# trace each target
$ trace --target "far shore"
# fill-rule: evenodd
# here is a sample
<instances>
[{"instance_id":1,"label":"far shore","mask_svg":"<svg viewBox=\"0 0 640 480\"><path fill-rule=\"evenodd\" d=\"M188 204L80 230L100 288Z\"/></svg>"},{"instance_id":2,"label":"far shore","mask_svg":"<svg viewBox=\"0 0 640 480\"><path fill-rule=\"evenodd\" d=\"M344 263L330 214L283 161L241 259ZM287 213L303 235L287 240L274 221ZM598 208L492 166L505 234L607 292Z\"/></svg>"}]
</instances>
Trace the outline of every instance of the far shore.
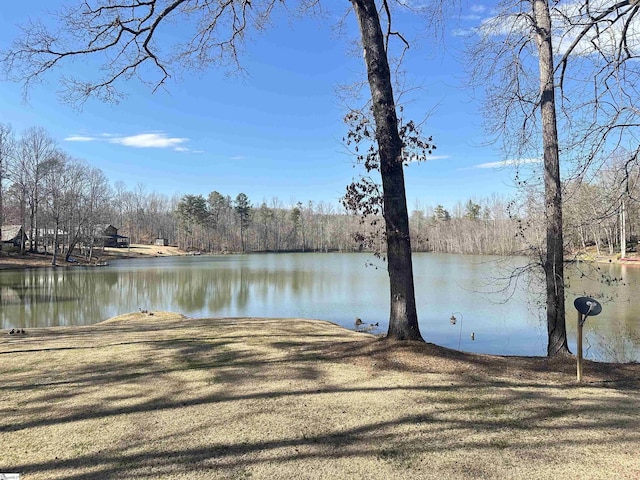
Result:
<instances>
[{"instance_id":1,"label":"far shore","mask_svg":"<svg viewBox=\"0 0 640 480\"><path fill-rule=\"evenodd\" d=\"M166 246L134 244L127 248L116 248L108 247L96 249L90 262L79 255L73 255L74 261L66 262L61 254L58 258L56 267L93 266L107 263L111 260L120 259L145 258L175 256L193 255L195 252L187 252L176 246ZM8 270L52 267L52 256L48 254L35 254L26 252L25 255L0 253L0 270ZM590 249L586 252L573 253L571 258L581 261L605 264L616 264L634 266L640 266L640 255L634 252L626 255L624 259L618 254L597 254Z\"/></svg>"},{"instance_id":2,"label":"far shore","mask_svg":"<svg viewBox=\"0 0 640 480\"><path fill-rule=\"evenodd\" d=\"M56 267L92 266L99 265L117 259L142 258L188 255L188 253L175 246L163 246L153 245L133 244L127 248L116 248L108 247L96 249L91 261L86 260L82 255L73 255L74 262L66 262L63 255L58 256ZM35 254L27 252L23 255L18 254L0 255L0 270L17 269L40 268L52 267L52 255L48 254Z\"/></svg>"}]
</instances>

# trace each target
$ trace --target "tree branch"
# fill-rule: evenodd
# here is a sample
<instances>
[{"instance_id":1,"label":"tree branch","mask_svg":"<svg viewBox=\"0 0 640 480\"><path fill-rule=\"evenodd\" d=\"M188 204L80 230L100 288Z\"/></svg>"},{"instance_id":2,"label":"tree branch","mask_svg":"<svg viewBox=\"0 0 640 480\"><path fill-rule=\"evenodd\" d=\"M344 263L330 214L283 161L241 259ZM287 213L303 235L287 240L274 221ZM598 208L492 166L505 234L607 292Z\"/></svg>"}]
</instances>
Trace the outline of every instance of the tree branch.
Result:
<instances>
[{"instance_id":1,"label":"tree branch","mask_svg":"<svg viewBox=\"0 0 640 480\"><path fill-rule=\"evenodd\" d=\"M93 96L109 101L117 101L120 97L117 89L119 81L136 76L155 91L171 79L176 63L195 69L225 63L235 71L242 71L237 51L251 25L258 30L268 20L275 6L281 4L280 0L169 0L84 0L79 7L64 9L56 15L59 24L52 31L39 22L32 22L22 28L22 33L9 50L0 53L0 62L9 77L23 84L25 98L31 85L41 81L45 75L73 58L102 58L102 77L86 81L62 75L63 100L80 104ZM184 24L193 31L186 43L171 42L158 34L159 30L168 25L168 20L180 14Z\"/></svg>"}]
</instances>

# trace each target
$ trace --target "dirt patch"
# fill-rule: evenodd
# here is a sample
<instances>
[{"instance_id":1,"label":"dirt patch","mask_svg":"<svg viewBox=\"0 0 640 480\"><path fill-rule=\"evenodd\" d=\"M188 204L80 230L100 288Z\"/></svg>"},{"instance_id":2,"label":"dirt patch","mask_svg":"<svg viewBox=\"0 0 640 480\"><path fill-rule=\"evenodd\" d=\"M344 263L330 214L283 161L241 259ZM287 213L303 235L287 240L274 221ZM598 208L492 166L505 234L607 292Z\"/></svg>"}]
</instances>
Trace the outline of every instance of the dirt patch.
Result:
<instances>
[{"instance_id":1,"label":"dirt patch","mask_svg":"<svg viewBox=\"0 0 640 480\"><path fill-rule=\"evenodd\" d=\"M24 479L143 478L421 478L640 478L640 413L640 365L585 364L586 383L576 386L573 360L471 355L427 344L387 342L322 321L248 318L192 319L165 312L147 312L120 316L97 325L28 330L26 334L0 337L0 443L3 447L0 472L21 472Z\"/></svg>"},{"instance_id":2,"label":"dirt patch","mask_svg":"<svg viewBox=\"0 0 640 480\"><path fill-rule=\"evenodd\" d=\"M633 266L635 265L640 266L640 254L633 252L627 253L624 258L620 258L620 254L606 254L601 251L599 255L593 247L589 247L585 250L571 254L578 260L581 261L599 263L629 265Z\"/></svg>"},{"instance_id":3,"label":"dirt patch","mask_svg":"<svg viewBox=\"0 0 640 480\"><path fill-rule=\"evenodd\" d=\"M116 248L106 247L104 250L104 258L126 258L149 257L172 256L176 256L185 255L186 253L177 247L173 246L143 245L141 244L133 244L128 248Z\"/></svg>"}]
</instances>

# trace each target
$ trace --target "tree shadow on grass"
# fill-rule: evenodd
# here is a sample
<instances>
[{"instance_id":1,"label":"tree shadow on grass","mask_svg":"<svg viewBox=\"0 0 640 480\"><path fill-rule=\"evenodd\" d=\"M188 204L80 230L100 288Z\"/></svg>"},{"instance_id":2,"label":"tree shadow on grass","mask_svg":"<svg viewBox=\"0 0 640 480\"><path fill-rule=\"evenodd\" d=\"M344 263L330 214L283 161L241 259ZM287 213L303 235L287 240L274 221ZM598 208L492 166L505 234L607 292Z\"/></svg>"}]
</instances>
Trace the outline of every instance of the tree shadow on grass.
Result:
<instances>
[{"instance_id":1,"label":"tree shadow on grass","mask_svg":"<svg viewBox=\"0 0 640 480\"><path fill-rule=\"evenodd\" d=\"M279 436L268 440L244 441L227 441L220 439L208 445L190 448L181 446L177 441L171 450L135 452L136 448L130 448L125 452L116 448L72 458L39 462L25 462L11 466L14 470L31 474L42 473L53 476L65 472L66 479L113 478L155 478L161 475L187 474L197 476L213 471L232 476L236 472L259 465L275 466L308 460L335 462L339 460L368 459L375 463L391 463L401 476L408 471L418 472L422 468L428 467L424 459L451 449L483 455L492 455L497 450L516 449L524 461L534 461L550 452L570 448L592 448L597 445L596 440L584 436L584 429L618 431L616 437L608 440L613 446L640 442L639 422L637 416L630 423L626 417L623 430L620 420L608 421L597 420L602 413L602 405L541 411L537 410L524 411L523 418L518 422L506 423L491 412L504 407L505 401L489 402L482 407L484 415L468 417L458 415L477 411L478 406L466 401L451 402L448 409L435 414L420 414L399 416L391 420L380 420L372 416L364 420L360 426L349 428L333 427L323 434ZM634 402L612 401L607 408L623 417L636 407ZM585 417L598 415L589 425L569 422L557 427L545 425L546 421ZM558 433L574 430L583 434L574 438L569 435L559 436L554 431ZM478 465L475 477L487 475L486 465ZM464 436L469 430L482 433L482 439L472 435ZM340 390L328 390L317 394L345 393ZM509 398L509 403L523 399L516 397ZM291 392L290 395L307 394L309 392ZM537 393L546 401L545 393ZM194 424L195 433L201 433ZM165 404L163 408L175 408ZM235 401L232 397L224 401Z\"/></svg>"},{"instance_id":2,"label":"tree shadow on grass","mask_svg":"<svg viewBox=\"0 0 640 480\"><path fill-rule=\"evenodd\" d=\"M305 324L284 325L257 336L236 329L231 321L212 334L210 322L169 326L171 338L155 338L151 334L169 334L159 325L144 329L129 327L130 339L117 341L123 330L113 325L92 336L89 329L77 333L78 361L57 365L48 363L70 352L47 348L13 352L39 362L27 379L11 374L2 389L6 398L27 398L20 413L12 410L9 402L0 402L0 434L6 439L25 439L28 444L38 443L43 432L60 427L81 429L88 422L105 423L150 421L173 415L187 420L179 429L143 430L126 442L72 454L63 451L68 440L60 437L61 454L56 457L24 453L7 464L0 460L0 471L16 471L45 478L56 476L72 479L97 478L152 478L182 474L194 477L212 475L234 477L262 467L273 473L296 462L346 462L365 459L381 472L388 467L401 478L429 468L428 459L453 453L463 459L505 452L535 464L554 451L637 445L640 440L640 418L636 412L640 394L629 386L637 382L637 366L594 368L589 385L575 386L573 360L471 355L426 344L398 343L365 338L345 339L343 331L309 328L305 335ZM490 476L491 466L475 462L465 475ZM351 370L355 374L342 382L333 367ZM392 383L376 383L376 378L393 377ZM607 379L610 373L618 375L618 384ZM279 422L292 425L290 429L276 428ZM276 417L276 427L265 422ZM81 345L93 341L91 348ZM130 355L118 353L126 348Z\"/></svg>"}]
</instances>

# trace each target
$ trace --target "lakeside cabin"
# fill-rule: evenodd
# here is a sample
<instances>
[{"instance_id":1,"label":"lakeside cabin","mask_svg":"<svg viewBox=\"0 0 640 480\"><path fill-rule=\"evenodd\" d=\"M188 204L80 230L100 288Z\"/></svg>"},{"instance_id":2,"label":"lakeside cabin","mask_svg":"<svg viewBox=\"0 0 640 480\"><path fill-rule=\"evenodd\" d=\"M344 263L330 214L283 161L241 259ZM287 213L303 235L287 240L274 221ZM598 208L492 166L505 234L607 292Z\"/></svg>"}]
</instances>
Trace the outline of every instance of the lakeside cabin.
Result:
<instances>
[{"instance_id":1,"label":"lakeside cabin","mask_svg":"<svg viewBox=\"0 0 640 480\"><path fill-rule=\"evenodd\" d=\"M104 247L109 247L124 248L128 247L130 241L129 237L118 234L118 229L114 226L110 224L103 224L101 225L96 225L96 231L97 233L96 238L102 239L102 243Z\"/></svg>"},{"instance_id":2,"label":"lakeside cabin","mask_svg":"<svg viewBox=\"0 0 640 480\"><path fill-rule=\"evenodd\" d=\"M28 236L24 232L22 225L2 225L1 230L1 244L7 244L12 245L16 247L20 247L22 240L24 234L24 238L25 242L29 240Z\"/></svg>"}]
</instances>

